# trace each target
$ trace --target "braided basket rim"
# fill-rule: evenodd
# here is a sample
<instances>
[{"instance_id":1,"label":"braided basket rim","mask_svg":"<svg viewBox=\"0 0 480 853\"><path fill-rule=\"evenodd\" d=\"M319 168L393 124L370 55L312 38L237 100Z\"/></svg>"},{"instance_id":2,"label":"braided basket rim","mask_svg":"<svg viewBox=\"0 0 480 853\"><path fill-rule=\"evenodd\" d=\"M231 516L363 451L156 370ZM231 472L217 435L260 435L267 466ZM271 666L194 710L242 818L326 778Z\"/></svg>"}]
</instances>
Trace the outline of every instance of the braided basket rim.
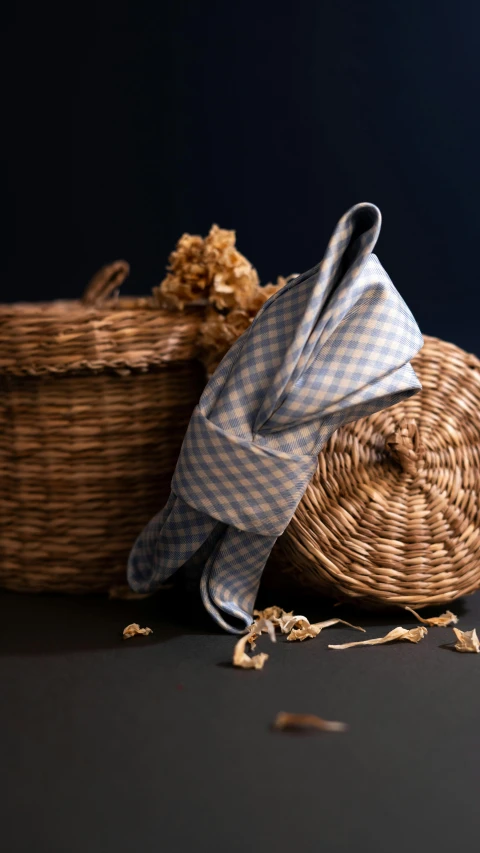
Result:
<instances>
[{"instance_id":1,"label":"braided basket rim","mask_svg":"<svg viewBox=\"0 0 480 853\"><path fill-rule=\"evenodd\" d=\"M120 296L98 304L85 304L80 300L56 300L49 302L22 302L0 305L0 375L12 376L75 373L81 371L97 372L106 369L125 369L142 370L196 358L198 352L197 341L204 310L195 306L183 312L175 313L157 305L151 296L138 297Z\"/></svg>"}]
</instances>

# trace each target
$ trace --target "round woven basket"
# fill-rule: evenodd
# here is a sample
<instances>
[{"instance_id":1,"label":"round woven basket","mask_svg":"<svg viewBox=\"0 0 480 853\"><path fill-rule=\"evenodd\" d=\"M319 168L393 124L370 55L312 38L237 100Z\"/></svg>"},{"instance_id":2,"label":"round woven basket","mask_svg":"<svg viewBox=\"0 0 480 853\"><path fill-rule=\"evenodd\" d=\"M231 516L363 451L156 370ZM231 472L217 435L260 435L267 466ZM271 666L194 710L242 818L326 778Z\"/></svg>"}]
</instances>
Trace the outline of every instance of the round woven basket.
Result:
<instances>
[{"instance_id":1,"label":"round woven basket","mask_svg":"<svg viewBox=\"0 0 480 853\"><path fill-rule=\"evenodd\" d=\"M123 582L127 556L135 537L168 498L171 478L188 420L205 384L204 368L195 359L201 317L198 310L174 314L158 308L152 298L119 298L116 292L129 271L126 262L118 262L100 271L93 279L82 300L0 306L0 585L13 590L79 592L105 591L118 579Z\"/></svg>"},{"instance_id":2,"label":"round woven basket","mask_svg":"<svg viewBox=\"0 0 480 853\"><path fill-rule=\"evenodd\" d=\"M371 605L408 605L417 607L448 602L475 591L480 585L480 360L453 345L427 336L424 347L412 363L424 389L417 396L337 430L320 454L318 468L290 524L275 546L273 560L305 587L342 599L352 599Z\"/></svg>"}]
</instances>

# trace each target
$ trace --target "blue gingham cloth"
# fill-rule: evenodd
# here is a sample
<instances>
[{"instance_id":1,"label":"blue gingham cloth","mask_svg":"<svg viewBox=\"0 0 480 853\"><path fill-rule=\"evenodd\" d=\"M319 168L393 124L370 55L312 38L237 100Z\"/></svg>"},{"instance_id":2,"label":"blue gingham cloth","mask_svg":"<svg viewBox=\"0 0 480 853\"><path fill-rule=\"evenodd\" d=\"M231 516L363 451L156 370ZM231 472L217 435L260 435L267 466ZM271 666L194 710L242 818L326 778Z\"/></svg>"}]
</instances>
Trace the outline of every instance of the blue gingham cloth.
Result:
<instances>
[{"instance_id":1,"label":"blue gingham cloth","mask_svg":"<svg viewBox=\"0 0 480 853\"><path fill-rule=\"evenodd\" d=\"M207 385L189 424L172 481L169 501L139 535L128 560L128 580L133 591L151 592L182 566L191 575L199 577L204 606L224 629L239 633L252 623L252 612L262 572L275 540L286 528L316 468L318 453L332 433L341 425L387 407L417 392L421 387L409 361L424 344L416 322L373 252L381 226L381 212L372 204L356 204L338 221L321 264L290 281L264 304L251 325L227 353Z\"/></svg>"}]
</instances>

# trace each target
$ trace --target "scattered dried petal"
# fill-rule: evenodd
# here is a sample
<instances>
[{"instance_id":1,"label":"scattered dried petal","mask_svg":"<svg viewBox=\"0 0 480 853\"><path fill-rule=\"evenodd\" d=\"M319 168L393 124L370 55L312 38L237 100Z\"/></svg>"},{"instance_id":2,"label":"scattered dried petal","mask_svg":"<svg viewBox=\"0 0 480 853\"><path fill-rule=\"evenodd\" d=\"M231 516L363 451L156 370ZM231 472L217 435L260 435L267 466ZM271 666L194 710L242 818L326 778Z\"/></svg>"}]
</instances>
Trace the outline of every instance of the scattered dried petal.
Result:
<instances>
[{"instance_id":1,"label":"scattered dried petal","mask_svg":"<svg viewBox=\"0 0 480 853\"><path fill-rule=\"evenodd\" d=\"M455 645L455 649L460 652L467 652L480 653L480 643L475 629L464 632L454 627L453 629L458 641Z\"/></svg>"},{"instance_id":2,"label":"scattered dried petal","mask_svg":"<svg viewBox=\"0 0 480 853\"><path fill-rule=\"evenodd\" d=\"M280 620L280 627L283 634L288 634L297 626L300 628L307 628L310 624L309 620L305 617L301 615L285 614Z\"/></svg>"},{"instance_id":3,"label":"scattered dried petal","mask_svg":"<svg viewBox=\"0 0 480 853\"><path fill-rule=\"evenodd\" d=\"M276 642L275 627L272 621L263 617L256 620L250 627L250 633L253 637L255 639L263 633L268 633L269 636L272 642Z\"/></svg>"},{"instance_id":4,"label":"scattered dried petal","mask_svg":"<svg viewBox=\"0 0 480 853\"><path fill-rule=\"evenodd\" d=\"M428 633L427 628L421 626L408 630L402 627L398 627L389 632L386 636L379 638L356 642L337 645L329 645L328 648L333 649L346 649L358 646L370 646L382 644L400 640L404 640L417 643Z\"/></svg>"},{"instance_id":5,"label":"scattered dried petal","mask_svg":"<svg viewBox=\"0 0 480 853\"><path fill-rule=\"evenodd\" d=\"M253 615L258 619L264 618L271 621L274 625L279 624L279 620L285 615L285 611L281 608L277 606L271 606L261 611L257 610L253 610Z\"/></svg>"},{"instance_id":6,"label":"scattered dried petal","mask_svg":"<svg viewBox=\"0 0 480 853\"><path fill-rule=\"evenodd\" d=\"M153 633L152 629L148 627L140 628L139 623L133 623L124 628L123 635L124 639L130 638L137 635L142 635L146 636Z\"/></svg>"},{"instance_id":7,"label":"scattered dried petal","mask_svg":"<svg viewBox=\"0 0 480 853\"><path fill-rule=\"evenodd\" d=\"M252 642L251 634L248 634L241 637L235 645L233 656L233 665L237 667L248 669L262 669L269 656L269 654L261 653L249 658L245 651L247 642Z\"/></svg>"},{"instance_id":8,"label":"scattered dried petal","mask_svg":"<svg viewBox=\"0 0 480 853\"><path fill-rule=\"evenodd\" d=\"M286 633L285 629L285 625L295 617L293 611L285 612L284 610L278 621L278 626L282 633Z\"/></svg>"},{"instance_id":9,"label":"scattered dried petal","mask_svg":"<svg viewBox=\"0 0 480 853\"><path fill-rule=\"evenodd\" d=\"M365 629L340 619L334 618L317 623L311 624L303 617L294 617L285 623L285 633L289 632L288 641L294 641L298 640L302 641L308 638L312 638L318 636L323 629L338 624L342 624L365 633ZM290 627L293 618L297 620L296 624L300 623L298 628Z\"/></svg>"},{"instance_id":10,"label":"scattered dried petal","mask_svg":"<svg viewBox=\"0 0 480 853\"><path fill-rule=\"evenodd\" d=\"M443 614L437 617L432 617L424 618L412 608L407 606L405 609L413 614L418 620L424 624L432 627L436 626L441 627L446 627L452 624L456 624L458 621L458 617L450 611L447 611Z\"/></svg>"},{"instance_id":11,"label":"scattered dried petal","mask_svg":"<svg viewBox=\"0 0 480 853\"><path fill-rule=\"evenodd\" d=\"M313 638L319 635L322 629L316 625L309 624L309 625L297 628L292 629L289 634L287 638L288 641L295 641L297 640L302 641L308 638Z\"/></svg>"},{"instance_id":12,"label":"scattered dried petal","mask_svg":"<svg viewBox=\"0 0 480 853\"><path fill-rule=\"evenodd\" d=\"M336 624L342 624L355 630L357 630L365 633L366 631L362 626L356 626L349 622L338 618L334 618L315 624L322 629L332 626Z\"/></svg>"},{"instance_id":13,"label":"scattered dried petal","mask_svg":"<svg viewBox=\"0 0 480 853\"><path fill-rule=\"evenodd\" d=\"M281 712L277 715L273 724L273 728L280 731L287 730L317 730L331 732L345 732L348 728L347 724L340 722L325 720L313 714L300 714Z\"/></svg>"}]
</instances>

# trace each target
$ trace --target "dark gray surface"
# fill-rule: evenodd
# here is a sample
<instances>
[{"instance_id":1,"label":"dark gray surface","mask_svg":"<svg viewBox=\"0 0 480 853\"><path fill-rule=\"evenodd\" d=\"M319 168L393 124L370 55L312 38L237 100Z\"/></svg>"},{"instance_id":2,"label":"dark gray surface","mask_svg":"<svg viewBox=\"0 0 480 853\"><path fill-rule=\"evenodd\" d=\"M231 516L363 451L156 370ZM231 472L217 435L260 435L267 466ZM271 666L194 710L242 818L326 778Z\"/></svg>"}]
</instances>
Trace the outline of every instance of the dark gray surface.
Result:
<instances>
[{"instance_id":1,"label":"dark gray surface","mask_svg":"<svg viewBox=\"0 0 480 853\"><path fill-rule=\"evenodd\" d=\"M446 646L454 637L451 629L431 629L424 642L334 652L327 649L328 643L363 639L348 629L328 629L318 639L299 644L261 642L271 656L263 672L241 671L229 667L234 638L222 633L190 603L183 613L177 593L165 593L143 602L111 602L98 598L39 597L1 593L0 643L2 808L0 847L9 853L150 853L197 850L224 851L289 850L385 853L476 849L480 830L478 790L480 691L480 655L460 655ZM351 724L348 734L306 736L274 733L268 728L278 710L310 712ZM368 636L380 635L396 625L413 626L413 616L372 615L306 602L302 611L312 618L341 615L368 626ZM454 606L463 629L480 628L480 599L478 595ZM121 629L132 620L154 628L153 637L121 641Z\"/></svg>"}]
</instances>

